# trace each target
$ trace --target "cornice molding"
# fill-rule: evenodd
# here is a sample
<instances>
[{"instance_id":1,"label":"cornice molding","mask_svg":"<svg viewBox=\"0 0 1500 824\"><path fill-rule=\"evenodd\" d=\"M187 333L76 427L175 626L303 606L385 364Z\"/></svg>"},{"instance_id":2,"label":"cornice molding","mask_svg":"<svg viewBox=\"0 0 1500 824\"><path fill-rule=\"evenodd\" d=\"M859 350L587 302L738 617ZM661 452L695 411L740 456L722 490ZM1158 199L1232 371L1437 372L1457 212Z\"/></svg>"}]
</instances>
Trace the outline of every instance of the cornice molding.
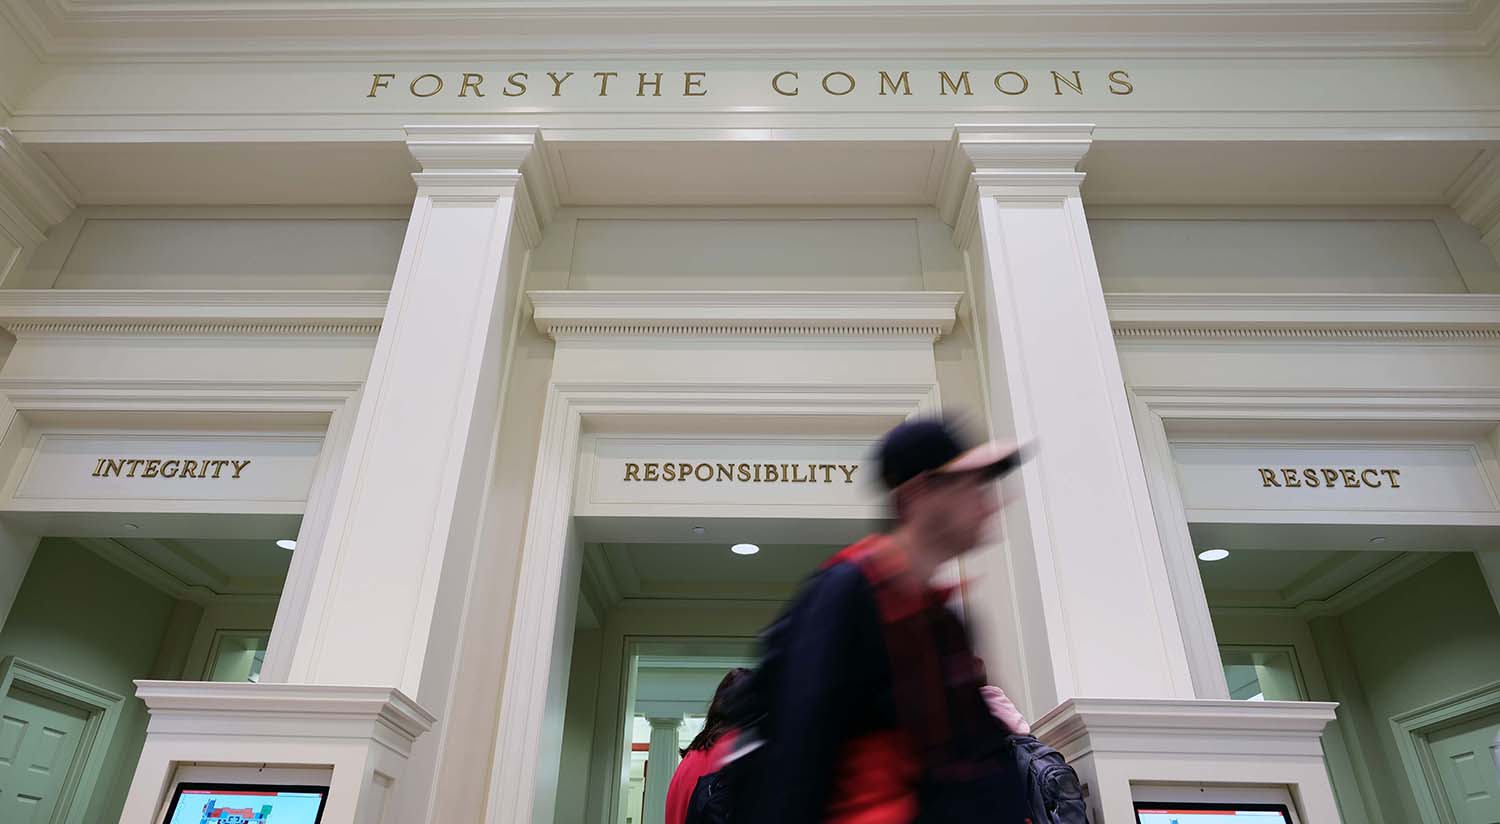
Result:
<instances>
[{"instance_id":1,"label":"cornice molding","mask_svg":"<svg viewBox=\"0 0 1500 824\"><path fill-rule=\"evenodd\" d=\"M430 729L436 717L396 688L273 683L189 682L138 680L136 694L147 706L153 717L169 714L197 719L239 717L263 725L276 722L299 721L316 725L325 721L351 721L381 724L403 736L408 743Z\"/></svg>"},{"instance_id":2,"label":"cornice molding","mask_svg":"<svg viewBox=\"0 0 1500 824\"><path fill-rule=\"evenodd\" d=\"M1489 246L1496 256L1500 258L1500 151L1490 149L1477 161L1475 171L1462 186L1453 200L1452 206L1461 218L1479 231L1484 242Z\"/></svg>"},{"instance_id":3,"label":"cornice molding","mask_svg":"<svg viewBox=\"0 0 1500 824\"><path fill-rule=\"evenodd\" d=\"M10 234L21 244L36 245L44 241L46 231L66 218L74 208L74 203L60 184L41 166L32 159L10 129L0 127L0 230Z\"/></svg>"},{"instance_id":4,"label":"cornice molding","mask_svg":"<svg viewBox=\"0 0 1500 824\"><path fill-rule=\"evenodd\" d=\"M374 336L379 332L389 294L383 291L350 292L229 290L221 291L108 290L0 290L0 327L19 338L47 335L258 336L287 335L311 336L332 335Z\"/></svg>"},{"instance_id":5,"label":"cornice molding","mask_svg":"<svg viewBox=\"0 0 1500 824\"><path fill-rule=\"evenodd\" d=\"M1500 295L1476 294L1414 294L1355 295L1333 294L1288 295L1224 294L1112 294L1105 295L1112 327L1117 340L1155 339L1196 340L1232 339L1257 340L1401 341L1451 343L1500 343Z\"/></svg>"},{"instance_id":6,"label":"cornice molding","mask_svg":"<svg viewBox=\"0 0 1500 824\"><path fill-rule=\"evenodd\" d=\"M943 220L955 229L955 243L961 248L966 246L977 217L977 197L992 194L1012 201L1059 200L1078 194L1084 177L1076 168L1091 147L1094 125L1033 123L1000 125L962 124L955 126L948 147L935 204Z\"/></svg>"},{"instance_id":7,"label":"cornice molding","mask_svg":"<svg viewBox=\"0 0 1500 824\"><path fill-rule=\"evenodd\" d=\"M892 55L973 56L1000 53L1194 54L1217 57L1273 53L1328 54L1485 54L1495 46L1495 0L1241 0L1134 2L1103 0L920 3L913 0L832 0L822 3L761 0L617 3L610 0L512 0L490 4L473 0L315 0L293 3L260 3L243 0L4 0L29 46L50 61L149 59L407 58L480 59L497 55L653 56Z\"/></svg>"},{"instance_id":8,"label":"cornice molding","mask_svg":"<svg viewBox=\"0 0 1500 824\"><path fill-rule=\"evenodd\" d=\"M530 126L412 125L405 128L407 148L422 170L413 174L420 194L446 201L485 201L514 194L520 226L529 249L540 243L541 233L558 207L557 189L540 128Z\"/></svg>"},{"instance_id":9,"label":"cornice molding","mask_svg":"<svg viewBox=\"0 0 1500 824\"><path fill-rule=\"evenodd\" d=\"M1239 701L1224 699L1141 699L1080 697L1068 699L1032 724L1035 735L1072 759L1088 751L1125 749L1134 753L1157 752L1177 755L1185 751L1207 753L1287 755L1277 744L1301 738L1309 753L1321 753L1319 740L1324 727L1335 718L1336 704L1328 702ZM1194 744L1184 751L1184 738L1191 738Z\"/></svg>"},{"instance_id":10,"label":"cornice molding","mask_svg":"<svg viewBox=\"0 0 1500 824\"><path fill-rule=\"evenodd\" d=\"M833 337L938 339L952 330L961 293L948 292L622 292L578 291L529 291L537 330L556 340L587 338L645 337L693 338L714 337L743 337L820 338Z\"/></svg>"}]
</instances>

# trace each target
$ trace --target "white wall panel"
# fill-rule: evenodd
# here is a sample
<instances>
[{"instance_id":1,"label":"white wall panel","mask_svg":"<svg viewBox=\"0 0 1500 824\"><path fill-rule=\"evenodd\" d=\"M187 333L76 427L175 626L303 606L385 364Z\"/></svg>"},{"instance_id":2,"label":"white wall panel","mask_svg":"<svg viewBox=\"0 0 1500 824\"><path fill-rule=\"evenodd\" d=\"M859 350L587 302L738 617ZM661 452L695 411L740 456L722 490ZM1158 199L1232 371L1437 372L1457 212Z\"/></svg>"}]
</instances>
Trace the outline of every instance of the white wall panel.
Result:
<instances>
[{"instance_id":1,"label":"white wall panel","mask_svg":"<svg viewBox=\"0 0 1500 824\"><path fill-rule=\"evenodd\" d=\"M1239 218L1218 219L1097 217L1089 222L1102 277L1107 291L1224 292L1355 292L1420 293L1469 291L1436 220L1422 218L1347 219Z\"/></svg>"},{"instance_id":2,"label":"white wall panel","mask_svg":"<svg viewBox=\"0 0 1500 824\"><path fill-rule=\"evenodd\" d=\"M916 218L822 219L678 219L582 218L577 225L569 286L575 289L730 289L865 290L916 290L924 288Z\"/></svg>"},{"instance_id":3,"label":"white wall panel","mask_svg":"<svg viewBox=\"0 0 1500 824\"><path fill-rule=\"evenodd\" d=\"M71 239L56 275L54 287L76 289L389 289L399 256L406 220L393 218L298 215L282 216L273 211L254 215L241 211L239 216L192 217L144 210L138 213L115 210L87 216L74 239L58 237L59 244Z\"/></svg>"}]
</instances>

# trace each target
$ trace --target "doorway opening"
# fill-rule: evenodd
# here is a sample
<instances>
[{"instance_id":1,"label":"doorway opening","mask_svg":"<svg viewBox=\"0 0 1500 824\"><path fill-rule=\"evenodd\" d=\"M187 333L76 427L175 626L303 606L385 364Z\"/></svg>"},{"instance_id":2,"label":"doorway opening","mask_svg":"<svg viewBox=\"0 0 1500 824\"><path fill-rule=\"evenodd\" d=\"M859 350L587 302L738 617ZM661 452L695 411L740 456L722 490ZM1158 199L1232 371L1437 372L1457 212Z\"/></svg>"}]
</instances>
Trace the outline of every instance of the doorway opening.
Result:
<instances>
[{"instance_id":1,"label":"doorway opening","mask_svg":"<svg viewBox=\"0 0 1500 824\"><path fill-rule=\"evenodd\" d=\"M710 519L674 521L651 529L616 530L600 523L582 525L584 558L567 691L556 821L587 821L602 824L662 824L667 789L682 752L702 728L717 685L731 669L756 665L759 635L822 562L869 527L853 520L834 530L824 522L821 542L793 543L785 526Z\"/></svg>"},{"instance_id":2,"label":"doorway opening","mask_svg":"<svg viewBox=\"0 0 1500 824\"><path fill-rule=\"evenodd\" d=\"M1441 821L1459 824L1500 821L1500 647L1500 606L1477 553L1490 552L1484 530L1405 526L1194 524L1191 530L1231 699L1257 701L1338 701L1338 718L1323 735L1324 754L1344 822Z\"/></svg>"},{"instance_id":3,"label":"doorway opening","mask_svg":"<svg viewBox=\"0 0 1500 824\"><path fill-rule=\"evenodd\" d=\"M175 518L149 514L85 513L76 515L14 516L7 523L42 534L0 629L0 714L11 733L5 744L10 757L0 762L0 820L77 822L118 819L144 743L148 712L135 695L134 680L259 682L275 616L295 550L300 516L201 515Z\"/></svg>"}]
</instances>

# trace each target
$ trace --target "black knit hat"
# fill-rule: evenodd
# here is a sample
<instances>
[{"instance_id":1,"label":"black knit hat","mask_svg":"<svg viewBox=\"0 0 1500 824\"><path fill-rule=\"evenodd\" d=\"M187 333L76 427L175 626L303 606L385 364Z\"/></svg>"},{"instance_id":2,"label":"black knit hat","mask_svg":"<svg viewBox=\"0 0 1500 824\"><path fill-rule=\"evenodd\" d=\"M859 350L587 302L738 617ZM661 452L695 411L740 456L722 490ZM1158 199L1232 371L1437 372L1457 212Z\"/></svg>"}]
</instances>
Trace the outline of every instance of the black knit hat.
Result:
<instances>
[{"instance_id":1,"label":"black knit hat","mask_svg":"<svg viewBox=\"0 0 1500 824\"><path fill-rule=\"evenodd\" d=\"M892 490L923 474L953 474L978 473L989 479L997 478L1016 468L1022 461L1021 450L1013 443L994 441L967 447L958 427L953 422L930 418L908 420L891 430L882 440L876 453L881 479L885 486Z\"/></svg>"}]
</instances>

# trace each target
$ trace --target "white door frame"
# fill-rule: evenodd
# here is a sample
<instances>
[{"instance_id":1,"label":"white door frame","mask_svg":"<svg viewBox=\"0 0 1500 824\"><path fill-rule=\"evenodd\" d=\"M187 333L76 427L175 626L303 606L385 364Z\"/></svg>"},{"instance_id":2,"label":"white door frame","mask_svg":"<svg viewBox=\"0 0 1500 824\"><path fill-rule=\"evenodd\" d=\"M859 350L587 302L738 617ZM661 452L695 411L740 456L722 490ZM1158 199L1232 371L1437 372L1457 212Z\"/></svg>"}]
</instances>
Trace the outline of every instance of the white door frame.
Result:
<instances>
[{"instance_id":1,"label":"white door frame","mask_svg":"<svg viewBox=\"0 0 1500 824\"><path fill-rule=\"evenodd\" d=\"M1441 791L1441 780L1430 746L1428 735L1452 724L1493 712L1500 707L1500 682L1494 682L1426 706L1391 717L1390 722L1404 772L1424 820L1455 824L1455 817Z\"/></svg>"},{"instance_id":2,"label":"white door frame","mask_svg":"<svg viewBox=\"0 0 1500 824\"><path fill-rule=\"evenodd\" d=\"M569 540L579 443L585 420L596 417L724 416L769 417L837 416L897 420L938 410L938 388L934 385L838 385L715 383L553 383L546 401L530 503L505 672L501 711L497 725L485 819L486 824L546 821L550 799L538 806L537 789L542 770L556 770L555 754L542 752L549 703L560 700L562 688L552 680L555 663L566 669L567 649L558 650L557 627L576 596L579 560L568 556L578 551Z\"/></svg>"}]
</instances>

